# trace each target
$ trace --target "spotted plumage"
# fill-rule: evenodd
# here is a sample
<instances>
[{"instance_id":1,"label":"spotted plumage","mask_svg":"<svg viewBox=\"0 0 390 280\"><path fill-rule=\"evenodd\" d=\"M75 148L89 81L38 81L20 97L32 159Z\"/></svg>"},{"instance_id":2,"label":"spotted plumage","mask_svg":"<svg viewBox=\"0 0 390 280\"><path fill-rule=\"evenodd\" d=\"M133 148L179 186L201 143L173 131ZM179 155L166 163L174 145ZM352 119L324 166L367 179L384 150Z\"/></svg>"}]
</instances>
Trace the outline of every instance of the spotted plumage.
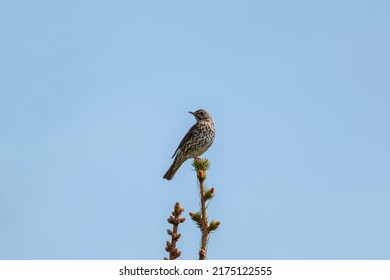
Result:
<instances>
[{"instance_id":1,"label":"spotted plumage","mask_svg":"<svg viewBox=\"0 0 390 280\"><path fill-rule=\"evenodd\" d=\"M174 161L168 170L165 174L163 178L168 180L172 179L179 168L187 159L192 158L196 158L202 155L212 144L214 140L215 134L214 124L212 119L208 112L202 109L192 112L188 112L193 114L196 119L196 124L194 124L181 141L172 158L175 157Z\"/></svg>"}]
</instances>

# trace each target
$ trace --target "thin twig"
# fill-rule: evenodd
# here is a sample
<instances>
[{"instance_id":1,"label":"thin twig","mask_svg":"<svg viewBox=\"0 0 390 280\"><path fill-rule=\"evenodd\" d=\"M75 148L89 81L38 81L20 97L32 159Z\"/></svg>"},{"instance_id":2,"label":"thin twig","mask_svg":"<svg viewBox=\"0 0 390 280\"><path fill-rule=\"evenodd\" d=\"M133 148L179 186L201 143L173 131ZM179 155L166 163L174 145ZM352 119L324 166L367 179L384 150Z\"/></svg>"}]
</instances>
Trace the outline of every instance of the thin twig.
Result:
<instances>
[{"instance_id":1,"label":"thin twig","mask_svg":"<svg viewBox=\"0 0 390 280\"><path fill-rule=\"evenodd\" d=\"M199 260L205 260L207 255L207 246L209 239L209 234L220 226L220 221L214 221L208 222L208 217L206 212L207 206L207 201L212 199L214 196L214 188L208 189L205 187L204 182L206 178L206 171L209 167L209 161L206 159L194 159L193 165L197 173L197 177L199 182L200 200L200 212L195 213L191 212L190 215L193 221L195 221L197 225L201 231L201 245L199 251Z\"/></svg>"},{"instance_id":2,"label":"thin twig","mask_svg":"<svg viewBox=\"0 0 390 280\"><path fill-rule=\"evenodd\" d=\"M168 228L167 232L171 237L171 241L167 241L166 244L165 250L170 253L169 254L169 260L174 260L181 256L181 252L176 248L176 244L179 239L180 239L181 235L182 234L178 233L178 228L179 224L184 222L186 218L180 218L180 216L183 212L185 208L180 207L179 201L175 203L174 209L171 216L167 219L168 222L173 225L173 231L169 230ZM168 260L168 257L163 259Z\"/></svg>"},{"instance_id":3,"label":"thin twig","mask_svg":"<svg viewBox=\"0 0 390 280\"><path fill-rule=\"evenodd\" d=\"M201 260L205 260L206 258L208 235L209 235L208 222L208 218L206 212L206 202L204 184L204 179L200 179L199 182L200 195L201 205L201 211L202 215L201 222L201 247L199 253L199 259Z\"/></svg>"}]
</instances>

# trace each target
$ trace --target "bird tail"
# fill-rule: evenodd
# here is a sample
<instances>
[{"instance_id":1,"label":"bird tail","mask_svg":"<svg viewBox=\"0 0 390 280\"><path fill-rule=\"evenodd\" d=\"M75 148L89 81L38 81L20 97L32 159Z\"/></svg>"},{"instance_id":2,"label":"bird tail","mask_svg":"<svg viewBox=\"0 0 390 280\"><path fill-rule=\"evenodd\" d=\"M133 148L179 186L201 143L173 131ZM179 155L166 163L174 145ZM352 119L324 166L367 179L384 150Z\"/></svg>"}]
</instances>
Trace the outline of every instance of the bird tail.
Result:
<instances>
[{"instance_id":1,"label":"bird tail","mask_svg":"<svg viewBox=\"0 0 390 280\"><path fill-rule=\"evenodd\" d=\"M171 180L174 176L178 169L179 169L183 162L179 161L177 157L176 157L174 161L168 170L163 177L164 179Z\"/></svg>"}]
</instances>

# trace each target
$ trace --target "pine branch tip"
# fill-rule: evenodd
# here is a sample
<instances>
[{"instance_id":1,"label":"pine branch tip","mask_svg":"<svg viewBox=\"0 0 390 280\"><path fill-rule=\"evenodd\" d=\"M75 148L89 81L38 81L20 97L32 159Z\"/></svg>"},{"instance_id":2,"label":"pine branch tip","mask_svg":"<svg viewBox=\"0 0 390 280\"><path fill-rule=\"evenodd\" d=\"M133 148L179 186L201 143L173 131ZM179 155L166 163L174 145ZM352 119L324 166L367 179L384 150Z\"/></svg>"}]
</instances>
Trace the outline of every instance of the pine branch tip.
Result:
<instances>
[{"instance_id":1,"label":"pine branch tip","mask_svg":"<svg viewBox=\"0 0 390 280\"><path fill-rule=\"evenodd\" d=\"M201 170L205 171L209 169L210 165L210 163L208 159L206 158L197 158L193 161L192 165L195 169L196 171Z\"/></svg>"}]
</instances>

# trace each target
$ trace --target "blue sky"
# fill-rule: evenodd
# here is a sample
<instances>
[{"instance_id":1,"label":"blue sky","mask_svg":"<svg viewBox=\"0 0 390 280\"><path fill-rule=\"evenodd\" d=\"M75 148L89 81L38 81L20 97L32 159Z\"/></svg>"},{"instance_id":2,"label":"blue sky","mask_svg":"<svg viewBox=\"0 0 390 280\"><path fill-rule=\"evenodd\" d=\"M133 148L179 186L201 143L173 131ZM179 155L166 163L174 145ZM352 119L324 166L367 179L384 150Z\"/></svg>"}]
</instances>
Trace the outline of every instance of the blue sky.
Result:
<instances>
[{"instance_id":1,"label":"blue sky","mask_svg":"<svg viewBox=\"0 0 390 280\"><path fill-rule=\"evenodd\" d=\"M184 206L187 220L180 228L182 237L178 244L183 259L196 259L200 233L187 214L198 209L198 194L195 175L188 160L169 183L161 178L171 163L171 157L181 139L195 121L188 111L202 108L210 111L216 126L216 140L206 155L212 163L206 184L216 188L216 196L208 208L210 218L221 221L221 228L210 238L208 259L390 259L390 253L390 147L390 36L389 1L27 1L1 1L0 6L0 259L162 259L169 226L166 220L177 200Z\"/></svg>"}]
</instances>

